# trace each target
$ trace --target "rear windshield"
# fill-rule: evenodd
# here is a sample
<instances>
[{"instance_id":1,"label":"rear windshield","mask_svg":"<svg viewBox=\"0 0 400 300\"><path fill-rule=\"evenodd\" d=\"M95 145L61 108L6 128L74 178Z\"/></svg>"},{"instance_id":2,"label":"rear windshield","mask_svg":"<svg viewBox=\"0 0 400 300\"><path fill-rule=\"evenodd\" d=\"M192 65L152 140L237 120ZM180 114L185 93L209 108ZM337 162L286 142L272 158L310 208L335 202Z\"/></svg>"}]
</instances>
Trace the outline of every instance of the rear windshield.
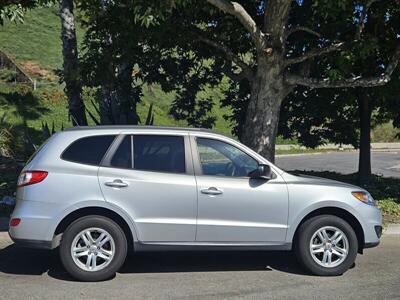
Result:
<instances>
[{"instance_id":1,"label":"rear windshield","mask_svg":"<svg viewBox=\"0 0 400 300\"><path fill-rule=\"evenodd\" d=\"M61 156L62 159L74 162L93 165L99 165L101 161L114 139L116 135L100 135L98 136L91 136L79 139L75 141L65 150Z\"/></svg>"}]
</instances>

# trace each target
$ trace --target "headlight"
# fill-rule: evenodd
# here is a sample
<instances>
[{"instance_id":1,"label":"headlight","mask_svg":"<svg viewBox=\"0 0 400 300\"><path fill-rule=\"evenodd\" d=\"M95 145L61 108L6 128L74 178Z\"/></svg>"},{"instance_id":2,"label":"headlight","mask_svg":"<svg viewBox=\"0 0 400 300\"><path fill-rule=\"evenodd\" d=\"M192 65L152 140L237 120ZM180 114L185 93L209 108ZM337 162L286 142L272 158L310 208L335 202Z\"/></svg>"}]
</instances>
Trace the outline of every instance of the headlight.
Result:
<instances>
[{"instance_id":1,"label":"headlight","mask_svg":"<svg viewBox=\"0 0 400 300\"><path fill-rule=\"evenodd\" d=\"M352 194L355 198L367 204L375 206L375 202L373 198L368 192L360 191L356 191L352 192Z\"/></svg>"}]
</instances>

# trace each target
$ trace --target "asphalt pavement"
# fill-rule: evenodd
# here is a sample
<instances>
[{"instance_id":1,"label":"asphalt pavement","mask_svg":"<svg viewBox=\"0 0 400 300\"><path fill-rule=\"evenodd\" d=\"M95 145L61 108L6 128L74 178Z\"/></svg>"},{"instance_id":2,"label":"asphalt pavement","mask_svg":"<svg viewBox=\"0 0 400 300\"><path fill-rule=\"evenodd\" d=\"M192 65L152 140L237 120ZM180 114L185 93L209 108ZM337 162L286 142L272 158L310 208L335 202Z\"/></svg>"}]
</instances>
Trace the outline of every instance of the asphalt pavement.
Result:
<instances>
[{"instance_id":1,"label":"asphalt pavement","mask_svg":"<svg viewBox=\"0 0 400 300\"><path fill-rule=\"evenodd\" d=\"M366 250L364 255L358 256L354 267L342 276L334 277L316 277L304 273L290 252L174 252L137 254L130 257L120 272L111 280L95 283L75 282L63 269L59 260L57 251L46 251L18 248L8 240L5 233L0 233L0 298L9 300L18 299L184 299L305 299L400 299L400 234L384 235L381 245L376 248Z\"/></svg>"},{"instance_id":2,"label":"asphalt pavement","mask_svg":"<svg viewBox=\"0 0 400 300\"><path fill-rule=\"evenodd\" d=\"M344 151L342 152L334 152L293 155L281 155L276 157L276 165L283 169L288 171L293 170L322 171L331 171L346 174L358 172L358 151ZM371 157L372 172L375 174L380 174L386 177L400 177L400 151L393 150L391 151L373 151Z\"/></svg>"}]
</instances>

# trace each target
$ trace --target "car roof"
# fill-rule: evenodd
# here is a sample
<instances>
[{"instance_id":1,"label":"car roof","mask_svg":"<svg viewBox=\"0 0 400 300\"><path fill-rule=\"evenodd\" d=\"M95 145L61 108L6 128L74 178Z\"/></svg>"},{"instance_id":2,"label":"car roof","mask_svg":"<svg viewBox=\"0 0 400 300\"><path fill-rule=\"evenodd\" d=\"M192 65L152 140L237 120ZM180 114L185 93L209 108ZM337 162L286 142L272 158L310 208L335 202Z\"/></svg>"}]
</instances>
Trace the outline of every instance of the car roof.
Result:
<instances>
[{"instance_id":1,"label":"car roof","mask_svg":"<svg viewBox=\"0 0 400 300\"><path fill-rule=\"evenodd\" d=\"M156 130L177 131L183 131L200 132L215 133L209 129L201 128L177 127L167 126L153 126L131 125L98 125L96 126L77 126L65 129L64 131L69 131L92 130L130 130L134 129L147 130Z\"/></svg>"}]
</instances>

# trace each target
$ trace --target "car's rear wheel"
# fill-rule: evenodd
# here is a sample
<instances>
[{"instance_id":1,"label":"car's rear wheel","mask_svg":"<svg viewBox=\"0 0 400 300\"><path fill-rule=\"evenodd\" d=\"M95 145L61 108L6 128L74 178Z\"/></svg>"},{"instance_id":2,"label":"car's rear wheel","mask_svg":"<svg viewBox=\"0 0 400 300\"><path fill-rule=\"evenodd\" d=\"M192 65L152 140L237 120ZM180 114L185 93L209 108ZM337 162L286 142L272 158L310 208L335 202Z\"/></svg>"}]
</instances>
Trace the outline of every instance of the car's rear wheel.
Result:
<instances>
[{"instance_id":1,"label":"car's rear wheel","mask_svg":"<svg viewBox=\"0 0 400 300\"><path fill-rule=\"evenodd\" d=\"M75 221L67 227L63 235L60 246L60 254L61 260L65 268L71 276L82 281L96 281L105 280L113 277L124 262L127 254L127 241L124 232L114 221L102 216L86 216Z\"/></svg>"},{"instance_id":2,"label":"car's rear wheel","mask_svg":"<svg viewBox=\"0 0 400 300\"><path fill-rule=\"evenodd\" d=\"M357 237L352 227L344 220L336 216L330 215L321 215L309 219L301 225L297 234L295 244L295 251L299 260L305 268L313 274L323 276L330 276L341 275L353 265L358 251L358 244Z\"/></svg>"}]
</instances>

